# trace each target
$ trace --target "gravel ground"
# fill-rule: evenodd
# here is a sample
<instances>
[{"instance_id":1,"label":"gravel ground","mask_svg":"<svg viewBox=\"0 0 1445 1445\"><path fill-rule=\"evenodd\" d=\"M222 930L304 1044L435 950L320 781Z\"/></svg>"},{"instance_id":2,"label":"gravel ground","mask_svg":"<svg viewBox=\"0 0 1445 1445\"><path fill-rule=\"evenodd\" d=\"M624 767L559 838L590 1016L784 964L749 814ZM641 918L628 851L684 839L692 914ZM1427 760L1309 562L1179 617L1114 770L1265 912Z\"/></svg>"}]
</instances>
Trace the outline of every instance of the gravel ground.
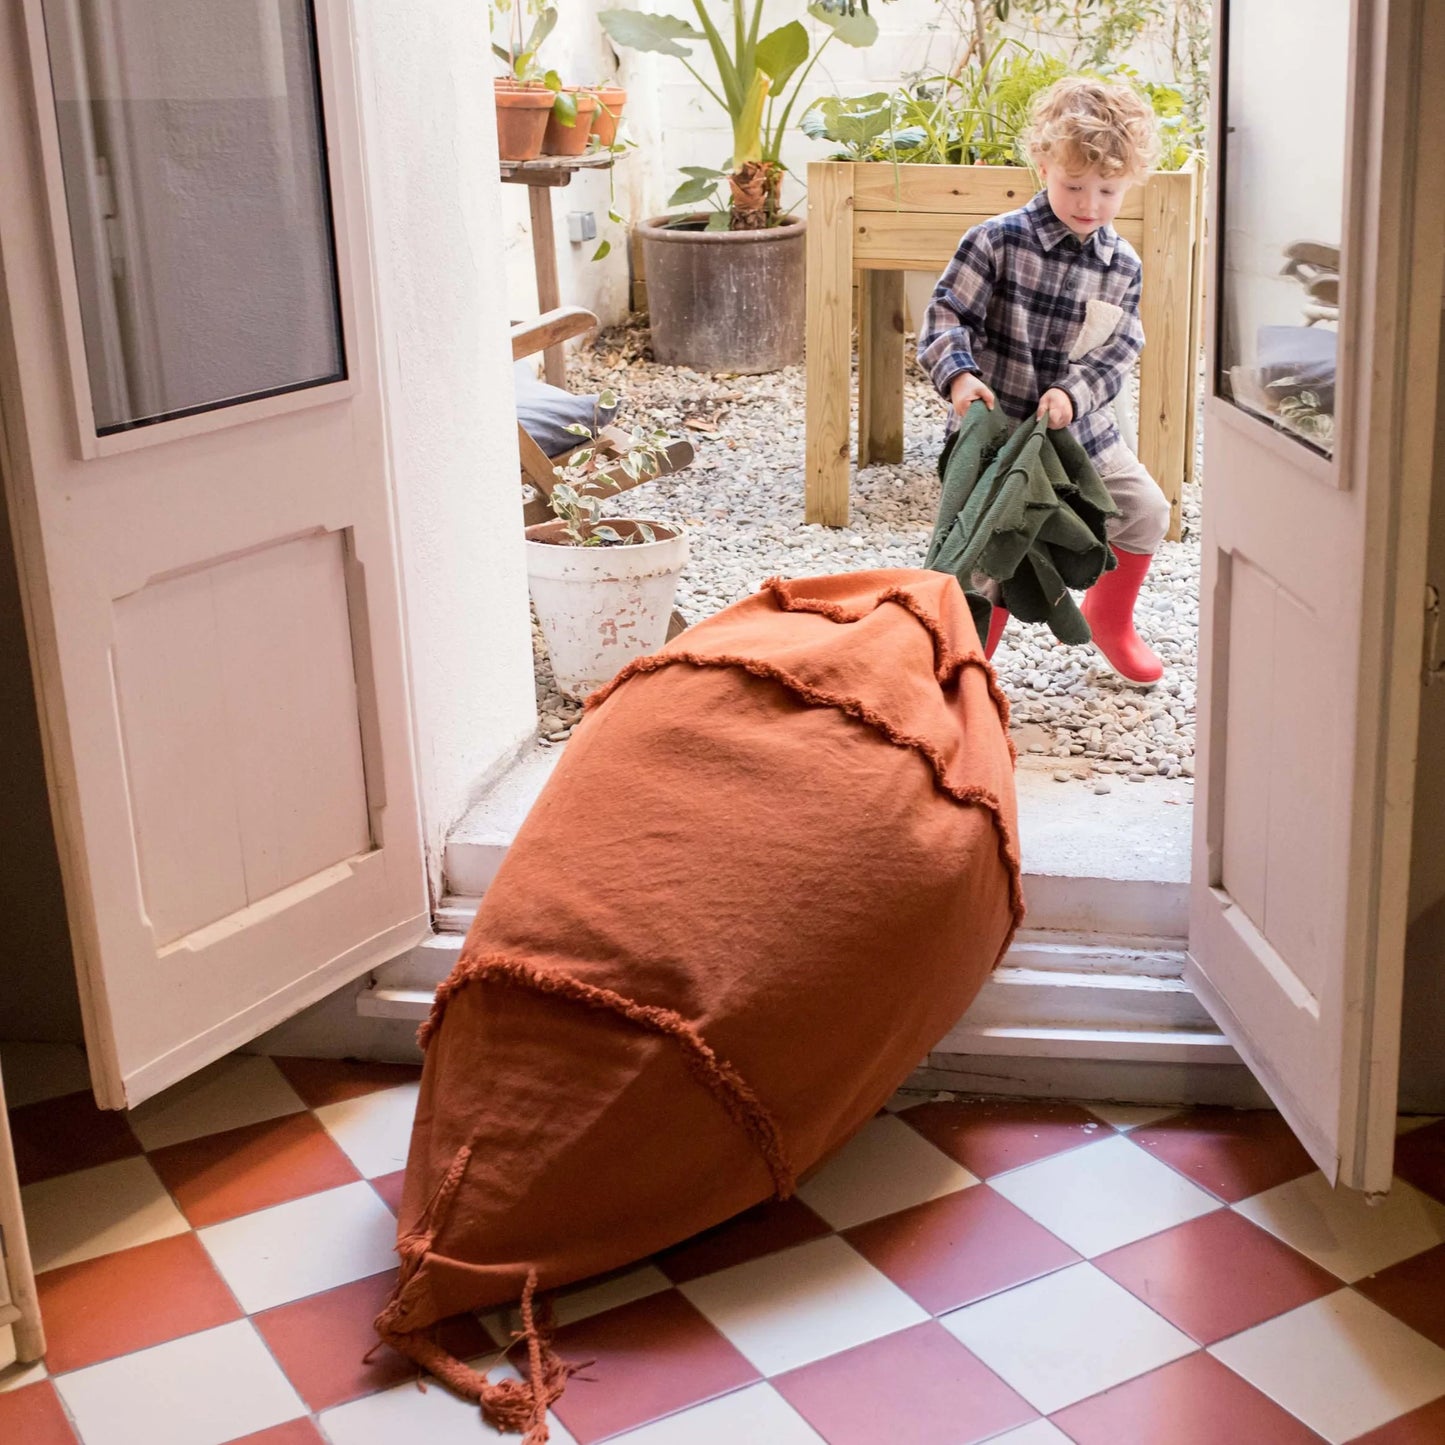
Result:
<instances>
[{"instance_id":1,"label":"gravel ground","mask_svg":"<svg viewBox=\"0 0 1445 1445\"><path fill-rule=\"evenodd\" d=\"M804 378L801 366L763 377L720 377L655 365L648 360L646 327L634 325L607 330L569 361L569 385L575 392L612 388L623 400L622 423L639 420L691 438L698 454L690 469L621 494L609 506L618 513L683 523L691 532L691 559L679 586L678 607L692 622L752 592L767 577L921 565L939 499L935 465L944 430L943 406L911 362L905 388L905 457L900 465L871 465L854 476L851 526L835 530L803 522ZM1010 701L1021 763L1050 768L1058 780L1108 790L1112 773L1140 782L1151 776L1190 777L1193 772L1199 505L1198 488L1189 488L1184 501L1185 540L1163 546L1147 581L1136 618L1141 632L1167 664L1163 682L1146 692L1117 680L1093 649L1059 645L1045 627L1011 623L994 661ZM543 739L563 740L581 709L556 693L539 632L533 629Z\"/></svg>"}]
</instances>

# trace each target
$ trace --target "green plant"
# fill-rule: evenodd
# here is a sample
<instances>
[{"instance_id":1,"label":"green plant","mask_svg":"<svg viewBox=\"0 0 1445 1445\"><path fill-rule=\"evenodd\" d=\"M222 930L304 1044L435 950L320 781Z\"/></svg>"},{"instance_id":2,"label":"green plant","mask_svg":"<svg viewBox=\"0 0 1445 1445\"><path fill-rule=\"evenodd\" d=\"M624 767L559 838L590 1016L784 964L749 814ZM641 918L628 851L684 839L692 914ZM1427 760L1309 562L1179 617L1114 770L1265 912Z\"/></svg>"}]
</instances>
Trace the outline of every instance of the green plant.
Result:
<instances>
[{"instance_id":1,"label":"green plant","mask_svg":"<svg viewBox=\"0 0 1445 1445\"><path fill-rule=\"evenodd\" d=\"M801 118L801 127L808 136L840 145L840 159L940 164L1028 165L1020 144L1034 96L1072 69L1065 60L1008 39L996 41L973 62L950 74L925 77L895 91L851 98L829 97L815 103ZM1127 81L1149 100L1159 120L1163 145L1159 167L1177 170L1194 153L1183 134L1184 97L1177 87L1142 80L1130 66L1097 67L1093 73Z\"/></svg>"},{"instance_id":2,"label":"green plant","mask_svg":"<svg viewBox=\"0 0 1445 1445\"><path fill-rule=\"evenodd\" d=\"M491 0L494 33L498 16L506 18L506 46L493 41L491 48L495 56L507 67L512 79L523 85L545 84L561 95L561 78L544 68L538 57L541 46L555 28L558 18L557 9L543 0ZM524 16L532 21L530 29L525 29ZM575 121L575 103L572 112Z\"/></svg>"},{"instance_id":3,"label":"green plant","mask_svg":"<svg viewBox=\"0 0 1445 1445\"><path fill-rule=\"evenodd\" d=\"M782 175L781 149L802 85L832 40L863 48L874 42L879 29L864 0L812 0L807 13L829 32L814 49L808 29L797 19L761 34L766 0L692 0L697 26L679 18L621 9L605 11L598 17L609 38L621 47L664 54L679 59L700 86L729 116L734 146L726 168L682 167L686 180L669 199L669 205L715 205L708 229L762 229L785 220L779 197ZM694 68L690 44L706 43L718 72L718 86L712 85ZM728 185L725 201L716 198L724 180Z\"/></svg>"},{"instance_id":4,"label":"green plant","mask_svg":"<svg viewBox=\"0 0 1445 1445\"><path fill-rule=\"evenodd\" d=\"M828 97L816 103L802 116L802 129L811 137L841 144L844 158L868 161L903 161L928 164L1027 164L1019 145L1034 95L1068 71L1064 62L1011 40L1002 40L972 64L955 73L924 77L896 91L857 98Z\"/></svg>"},{"instance_id":5,"label":"green plant","mask_svg":"<svg viewBox=\"0 0 1445 1445\"><path fill-rule=\"evenodd\" d=\"M632 483L648 480L660 474L667 459L667 435L663 432L634 427L623 450L604 449L591 429L581 424L570 425L566 430L590 442L553 468L557 480L548 499L552 510L562 523L568 544L578 546L624 545L656 541L656 534L646 522L633 521L634 531L626 535L602 520L602 508L607 495L621 489L620 471ZM618 405L614 393L604 391L597 401L600 408L610 410Z\"/></svg>"}]
</instances>

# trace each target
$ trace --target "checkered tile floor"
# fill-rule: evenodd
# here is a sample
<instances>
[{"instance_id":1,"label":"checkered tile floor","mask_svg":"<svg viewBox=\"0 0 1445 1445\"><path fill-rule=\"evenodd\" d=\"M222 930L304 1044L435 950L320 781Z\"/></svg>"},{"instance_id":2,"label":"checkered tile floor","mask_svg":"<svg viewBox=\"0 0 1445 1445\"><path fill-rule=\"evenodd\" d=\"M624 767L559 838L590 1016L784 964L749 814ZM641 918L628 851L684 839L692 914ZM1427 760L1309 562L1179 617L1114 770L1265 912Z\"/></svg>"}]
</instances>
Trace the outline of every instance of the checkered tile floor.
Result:
<instances>
[{"instance_id":1,"label":"checkered tile floor","mask_svg":"<svg viewBox=\"0 0 1445 1445\"><path fill-rule=\"evenodd\" d=\"M1402 1125L1395 1190L1380 1207L1330 1192L1275 1114L1029 1103L899 1100L787 1204L767 1207L558 1302L561 1353L594 1362L557 1403L553 1440L658 1445L1284 1445L1314 1441L1420 1445L1445 1439L1445 1120ZM76 1083L10 1067L12 1119L51 1350L45 1366L0 1375L0 1440L27 1445L395 1445L495 1439L472 1408L436 1386L420 1391L405 1362L382 1353L367 1363L371 1320L390 1288L396 1198L417 1082L408 1068L235 1056L126 1117L99 1113ZM484 1358L511 1326L497 1315L458 1323L447 1343L460 1357Z\"/></svg>"}]
</instances>

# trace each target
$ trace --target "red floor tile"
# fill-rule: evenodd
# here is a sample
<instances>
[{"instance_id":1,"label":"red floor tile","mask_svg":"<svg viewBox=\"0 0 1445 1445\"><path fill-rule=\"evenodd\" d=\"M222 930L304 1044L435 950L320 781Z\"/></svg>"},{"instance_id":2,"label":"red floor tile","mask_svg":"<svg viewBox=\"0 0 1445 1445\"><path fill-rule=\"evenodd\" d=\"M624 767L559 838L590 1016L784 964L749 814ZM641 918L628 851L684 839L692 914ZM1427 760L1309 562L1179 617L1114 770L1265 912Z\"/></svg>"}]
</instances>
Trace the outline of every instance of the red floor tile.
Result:
<instances>
[{"instance_id":1,"label":"red floor tile","mask_svg":"<svg viewBox=\"0 0 1445 1445\"><path fill-rule=\"evenodd\" d=\"M592 1367L573 1377L553 1410L581 1445L588 1445L759 1380L758 1371L680 1294L672 1289L586 1319L557 1331L556 1348L563 1358L576 1362L593 1361Z\"/></svg>"},{"instance_id":2,"label":"red floor tile","mask_svg":"<svg viewBox=\"0 0 1445 1445\"><path fill-rule=\"evenodd\" d=\"M978 1176L986 1178L1113 1135L1114 1131L1077 1105L1042 1100L1032 1101L983 1100L966 1102L935 1101L902 1111L897 1116Z\"/></svg>"},{"instance_id":3,"label":"red floor tile","mask_svg":"<svg viewBox=\"0 0 1445 1445\"><path fill-rule=\"evenodd\" d=\"M51 1381L44 1381L15 1390L0 1393L0 1440L7 1442L21 1442L25 1445L77 1445L77 1438L70 1426Z\"/></svg>"},{"instance_id":4,"label":"red floor tile","mask_svg":"<svg viewBox=\"0 0 1445 1445\"><path fill-rule=\"evenodd\" d=\"M783 1202L771 1201L746 1211L731 1220L655 1256L654 1262L673 1282L679 1284L831 1233L829 1226L795 1196Z\"/></svg>"},{"instance_id":5,"label":"red floor tile","mask_svg":"<svg viewBox=\"0 0 1445 1445\"><path fill-rule=\"evenodd\" d=\"M830 1445L970 1445L1038 1418L1036 1411L939 1324L930 1321L829 1357L774 1378L771 1383Z\"/></svg>"},{"instance_id":6,"label":"red floor tile","mask_svg":"<svg viewBox=\"0 0 1445 1445\"><path fill-rule=\"evenodd\" d=\"M1441 1347L1445 1349L1445 1245L1441 1245L1359 1281L1356 1286L1359 1292Z\"/></svg>"},{"instance_id":7,"label":"red floor tile","mask_svg":"<svg viewBox=\"0 0 1445 1445\"><path fill-rule=\"evenodd\" d=\"M312 1114L300 1112L155 1150L147 1157L191 1224L198 1228L358 1180L359 1172Z\"/></svg>"},{"instance_id":8,"label":"red floor tile","mask_svg":"<svg viewBox=\"0 0 1445 1445\"><path fill-rule=\"evenodd\" d=\"M143 1151L122 1112L98 1109L91 1094L85 1091L11 1109L9 1117L19 1182L24 1185L139 1154Z\"/></svg>"},{"instance_id":9,"label":"red floor tile","mask_svg":"<svg viewBox=\"0 0 1445 1445\"><path fill-rule=\"evenodd\" d=\"M945 1312L1077 1262L1081 1256L986 1185L977 1185L846 1230L843 1237L872 1264L933 1314Z\"/></svg>"},{"instance_id":10,"label":"red floor tile","mask_svg":"<svg viewBox=\"0 0 1445 1445\"><path fill-rule=\"evenodd\" d=\"M338 1060L280 1057L272 1059L305 1103L312 1108L417 1081L421 1075L421 1066L352 1060Z\"/></svg>"},{"instance_id":11,"label":"red floor tile","mask_svg":"<svg viewBox=\"0 0 1445 1445\"><path fill-rule=\"evenodd\" d=\"M389 1387L416 1375L416 1366L395 1351L379 1345L372 1323L391 1295L397 1272L389 1271L253 1315L253 1322L310 1410L319 1411ZM497 1347L479 1323L469 1316L446 1322L439 1331L439 1342L459 1360L493 1352Z\"/></svg>"},{"instance_id":12,"label":"red floor tile","mask_svg":"<svg viewBox=\"0 0 1445 1445\"><path fill-rule=\"evenodd\" d=\"M1207 1345L1338 1290L1340 1282L1333 1275L1231 1210L1220 1210L1098 1257L1093 1264L1202 1345Z\"/></svg>"},{"instance_id":13,"label":"red floor tile","mask_svg":"<svg viewBox=\"0 0 1445 1445\"><path fill-rule=\"evenodd\" d=\"M1355 1439L1349 1445L1440 1445L1445 1439L1445 1396Z\"/></svg>"},{"instance_id":14,"label":"red floor tile","mask_svg":"<svg viewBox=\"0 0 1445 1445\"><path fill-rule=\"evenodd\" d=\"M1221 1108L1196 1108L1162 1121L1130 1131L1128 1139L1225 1201L1234 1203L1311 1172L1315 1165L1279 1114L1271 1110L1237 1110Z\"/></svg>"},{"instance_id":15,"label":"red floor tile","mask_svg":"<svg viewBox=\"0 0 1445 1445\"><path fill-rule=\"evenodd\" d=\"M47 1271L36 1280L48 1345L47 1364L52 1374L63 1373L241 1318L243 1314L195 1235L186 1233Z\"/></svg>"},{"instance_id":16,"label":"red floor tile","mask_svg":"<svg viewBox=\"0 0 1445 1445\"><path fill-rule=\"evenodd\" d=\"M1321 1437L1207 1353L1196 1353L1065 1409L1049 1418L1078 1445L1228 1445L1320 1445Z\"/></svg>"},{"instance_id":17,"label":"red floor tile","mask_svg":"<svg viewBox=\"0 0 1445 1445\"><path fill-rule=\"evenodd\" d=\"M405 1175L405 1169L386 1175L373 1178L369 1182L393 1213L399 1214Z\"/></svg>"},{"instance_id":18,"label":"red floor tile","mask_svg":"<svg viewBox=\"0 0 1445 1445\"><path fill-rule=\"evenodd\" d=\"M1445 1119L1403 1135L1396 1142L1395 1173L1413 1185L1441 1201L1445 1201Z\"/></svg>"},{"instance_id":19,"label":"red floor tile","mask_svg":"<svg viewBox=\"0 0 1445 1445\"><path fill-rule=\"evenodd\" d=\"M297 1419L244 1437L227 1445L327 1445L316 1424L308 1419Z\"/></svg>"}]
</instances>

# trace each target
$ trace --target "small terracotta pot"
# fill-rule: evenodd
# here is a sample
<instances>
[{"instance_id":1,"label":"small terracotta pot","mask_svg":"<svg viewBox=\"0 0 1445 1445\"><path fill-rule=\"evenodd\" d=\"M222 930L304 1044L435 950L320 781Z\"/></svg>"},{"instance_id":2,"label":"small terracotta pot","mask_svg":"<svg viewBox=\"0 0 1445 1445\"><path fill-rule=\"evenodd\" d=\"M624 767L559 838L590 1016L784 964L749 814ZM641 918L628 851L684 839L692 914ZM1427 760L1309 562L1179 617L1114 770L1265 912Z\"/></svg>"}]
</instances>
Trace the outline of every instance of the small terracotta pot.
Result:
<instances>
[{"instance_id":1,"label":"small terracotta pot","mask_svg":"<svg viewBox=\"0 0 1445 1445\"><path fill-rule=\"evenodd\" d=\"M511 87L500 81L494 89L497 122L499 159L522 162L534 159L540 154L554 98L553 93L545 87Z\"/></svg>"},{"instance_id":2,"label":"small terracotta pot","mask_svg":"<svg viewBox=\"0 0 1445 1445\"><path fill-rule=\"evenodd\" d=\"M600 148L607 148L615 144L618 126L627 98L627 91L620 86L603 86L596 89L598 104L591 128L593 134L598 136Z\"/></svg>"},{"instance_id":3,"label":"small terracotta pot","mask_svg":"<svg viewBox=\"0 0 1445 1445\"><path fill-rule=\"evenodd\" d=\"M581 155L586 149L592 125L592 118L597 106L597 96L591 92L579 92L568 86L568 90L578 107L575 123L569 127L563 124L554 113L549 116L542 144L542 152L547 155L570 157Z\"/></svg>"}]
</instances>

